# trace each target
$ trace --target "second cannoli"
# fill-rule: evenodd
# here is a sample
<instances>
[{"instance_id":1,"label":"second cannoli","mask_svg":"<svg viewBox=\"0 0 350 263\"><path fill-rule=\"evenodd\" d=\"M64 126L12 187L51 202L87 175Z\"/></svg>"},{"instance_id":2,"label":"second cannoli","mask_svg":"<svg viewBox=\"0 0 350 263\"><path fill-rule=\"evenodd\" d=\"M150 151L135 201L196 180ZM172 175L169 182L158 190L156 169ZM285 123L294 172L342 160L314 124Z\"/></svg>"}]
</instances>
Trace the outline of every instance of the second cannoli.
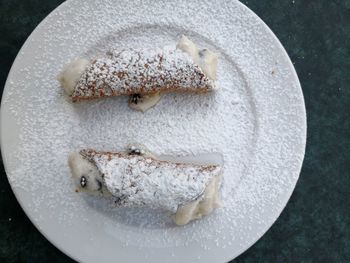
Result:
<instances>
[{"instance_id":1,"label":"second cannoli","mask_svg":"<svg viewBox=\"0 0 350 263\"><path fill-rule=\"evenodd\" d=\"M218 54L206 49L198 49L196 45L186 37L184 35L177 44L177 48L158 51L135 50L131 49L110 52L104 56L89 61L83 58L74 61L68 65L58 77L60 82L67 94L71 97L73 102L113 96L130 95L129 105L135 109L144 111L156 104L160 98L160 93L165 92L207 92L217 89L215 82L218 59Z\"/></svg>"}]
</instances>

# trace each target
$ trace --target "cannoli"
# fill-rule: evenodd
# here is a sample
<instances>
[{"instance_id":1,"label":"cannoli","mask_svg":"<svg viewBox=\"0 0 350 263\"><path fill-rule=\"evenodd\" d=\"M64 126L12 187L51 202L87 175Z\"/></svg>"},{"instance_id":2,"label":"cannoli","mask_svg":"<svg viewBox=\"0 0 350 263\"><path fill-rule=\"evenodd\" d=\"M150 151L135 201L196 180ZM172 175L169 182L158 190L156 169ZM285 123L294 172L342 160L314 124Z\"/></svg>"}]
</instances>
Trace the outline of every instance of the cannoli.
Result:
<instances>
[{"instance_id":1,"label":"cannoli","mask_svg":"<svg viewBox=\"0 0 350 263\"><path fill-rule=\"evenodd\" d=\"M137 110L144 111L155 105L160 100L160 93L167 92L195 92L199 93L211 91L216 89L215 81L218 58L218 54L206 49L198 49L197 46L186 37L182 36L178 43L176 49L165 49L159 52L143 51L130 49L126 50L108 52L105 56L99 57L90 61L83 58L78 59L69 64L58 77L59 81L68 95L71 97L73 102L95 99L105 97L127 95L129 96L129 106Z\"/></svg>"},{"instance_id":2,"label":"cannoli","mask_svg":"<svg viewBox=\"0 0 350 263\"><path fill-rule=\"evenodd\" d=\"M198 219L205 215L209 214L216 208L221 206L219 192L222 176L222 167L218 165L199 165L166 161L160 160L151 154L141 149L132 147L126 152L103 152L87 149L74 153L69 156L69 164L76 187L76 191L102 195L113 200L117 207L146 207L170 211L173 215L174 222L179 225L184 225L194 219Z\"/></svg>"}]
</instances>

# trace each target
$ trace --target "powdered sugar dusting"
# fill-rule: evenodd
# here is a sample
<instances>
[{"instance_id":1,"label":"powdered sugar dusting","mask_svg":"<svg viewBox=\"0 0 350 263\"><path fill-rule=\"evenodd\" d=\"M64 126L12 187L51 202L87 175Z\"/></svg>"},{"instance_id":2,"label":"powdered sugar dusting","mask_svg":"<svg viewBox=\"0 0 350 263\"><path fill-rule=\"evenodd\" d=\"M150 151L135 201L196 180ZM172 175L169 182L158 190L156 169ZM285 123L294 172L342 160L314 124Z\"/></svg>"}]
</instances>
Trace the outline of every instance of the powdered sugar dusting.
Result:
<instances>
[{"instance_id":1,"label":"powdered sugar dusting","mask_svg":"<svg viewBox=\"0 0 350 263\"><path fill-rule=\"evenodd\" d=\"M118 153L101 152L97 152L93 150L81 150L80 154L95 164L98 169L103 175L103 180L108 190L114 197L116 206L125 207L146 207L167 210L175 213L179 207L200 198L203 194L205 189L213 178L221 175L222 167L215 165L197 165L162 161L149 157L138 155L130 155Z\"/></svg>"},{"instance_id":2,"label":"powdered sugar dusting","mask_svg":"<svg viewBox=\"0 0 350 263\"><path fill-rule=\"evenodd\" d=\"M167 259L176 262L183 254L190 261L213 261L213 254L218 261L225 261L243 251L265 232L281 211L290 195L298 176L304 152L305 138L305 109L296 76L280 46L260 20L236 1L187 1L150 1L141 5L133 1L126 1L119 5L110 0L100 1L71 1L63 5L46 19L23 47L9 76L2 103L2 149L9 180L26 211L47 236L81 261L92 262L108 261L108 255L115 255L115 248L121 248L117 255L132 258L143 258L154 263L159 257L157 248L168 248L174 256ZM142 143L155 154L182 155L217 152L224 156L224 177L222 196L225 207L204 218L183 227L175 227L167 214L146 209L112 209L105 200L75 193L68 169L67 158L70 152L84 148L117 151L134 142ZM211 94L166 94L157 105L144 114L130 110L124 97L72 104L55 79L65 64L80 56L92 58L112 49L131 48L140 49L173 46L183 33L201 47L207 47L220 54L217 85L221 89ZM77 243L86 254L77 253L74 249ZM131 254L126 252L136 247Z\"/></svg>"},{"instance_id":3,"label":"powdered sugar dusting","mask_svg":"<svg viewBox=\"0 0 350 263\"><path fill-rule=\"evenodd\" d=\"M137 94L150 93L154 93L162 91L171 91L175 90L179 91L202 92L206 92L215 89L215 83L206 77L198 65L194 64L189 55L180 50L163 50L159 53L147 50L143 51L132 50L116 50L112 51L106 56L98 58L91 63L82 75L72 94L73 101L79 100L113 96Z\"/></svg>"}]
</instances>

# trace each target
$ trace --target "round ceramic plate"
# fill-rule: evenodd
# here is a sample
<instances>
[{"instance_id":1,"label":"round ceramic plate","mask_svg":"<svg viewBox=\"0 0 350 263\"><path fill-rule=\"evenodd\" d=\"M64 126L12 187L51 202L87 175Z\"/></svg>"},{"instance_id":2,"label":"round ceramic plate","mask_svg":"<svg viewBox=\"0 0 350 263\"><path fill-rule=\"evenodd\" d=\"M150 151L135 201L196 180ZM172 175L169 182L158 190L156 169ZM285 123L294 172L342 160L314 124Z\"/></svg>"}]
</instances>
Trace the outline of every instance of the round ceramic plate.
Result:
<instances>
[{"instance_id":1,"label":"round ceramic plate","mask_svg":"<svg viewBox=\"0 0 350 263\"><path fill-rule=\"evenodd\" d=\"M252 12L238 1L85 1L66 1L48 16L29 37L17 57L8 77L2 100L1 117L1 134L2 152L7 174L14 192L23 209L43 235L66 254L81 262L165 262L225 262L239 255L260 238L275 221L288 201L298 178L304 154L306 135L306 120L303 96L296 73L284 49L269 28ZM86 147L104 150L120 150L129 142L143 143L155 154L181 156L219 153L224 159L224 181L221 191L224 207L204 218L181 227L172 224L169 214L147 209L114 209L107 200L75 193L66 159L70 152ZM209 94L166 94L156 106L145 113L133 111L127 107L127 98L115 98L72 104L55 78L65 64L78 57L92 58L111 49L137 48L156 49L166 46L175 48L176 42L183 33L201 47L210 48L220 54L217 83L219 90Z\"/></svg>"}]
</instances>

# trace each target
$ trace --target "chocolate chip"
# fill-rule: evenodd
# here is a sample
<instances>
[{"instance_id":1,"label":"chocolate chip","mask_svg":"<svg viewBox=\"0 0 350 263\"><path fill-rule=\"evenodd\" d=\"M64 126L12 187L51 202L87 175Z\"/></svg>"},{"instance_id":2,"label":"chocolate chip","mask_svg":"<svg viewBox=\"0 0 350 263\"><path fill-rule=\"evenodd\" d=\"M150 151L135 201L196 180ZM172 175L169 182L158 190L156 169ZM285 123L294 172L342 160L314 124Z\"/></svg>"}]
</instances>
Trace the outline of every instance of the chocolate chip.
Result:
<instances>
[{"instance_id":1,"label":"chocolate chip","mask_svg":"<svg viewBox=\"0 0 350 263\"><path fill-rule=\"evenodd\" d=\"M129 97L130 103L137 104L138 104L138 103L142 97L140 94L132 94L134 95L130 95L130 99Z\"/></svg>"},{"instance_id":2,"label":"chocolate chip","mask_svg":"<svg viewBox=\"0 0 350 263\"><path fill-rule=\"evenodd\" d=\"M139 149L132 149L129 151L129 155L141 155L141 150Z\"/></svg>"},{"instance_id":3,"label":"chocolate chip","mask_svg":"<svg viewBox=\"0 0 350 263\"><path fill-rule=\"evenodd\" d=\"M80 180L80 184L82 188L83 187L84 188L87 184L87 180L85 176L82 176Z\"/></svg>"}]
</instances>

